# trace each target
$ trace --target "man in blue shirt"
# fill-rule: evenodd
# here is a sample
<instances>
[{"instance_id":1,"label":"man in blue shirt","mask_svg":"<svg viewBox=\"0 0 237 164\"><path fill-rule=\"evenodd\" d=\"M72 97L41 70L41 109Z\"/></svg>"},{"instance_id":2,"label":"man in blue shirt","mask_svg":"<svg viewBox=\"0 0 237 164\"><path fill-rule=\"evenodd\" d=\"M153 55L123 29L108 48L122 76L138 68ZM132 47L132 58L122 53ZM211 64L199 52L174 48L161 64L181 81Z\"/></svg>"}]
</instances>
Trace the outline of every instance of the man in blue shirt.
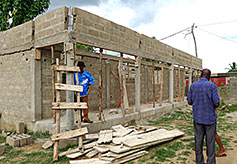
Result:
<instances>
[{"instance_id":1,"label":"man in blue shirt","mask_svg":"<svg viewBox=\"0 0 237 164\"><path fill-rule=\"evenodd\" d=\"M89 109L88 102L88 92L89 86L94 85L95 80L93 76L88 72L84 71L85 66L84 62L80 61L79 61L77 65L79 67L80 67L81 72L78 72L74 74L74 85L77 85L76 76L77 73L78 75L79 81L79 85L82 86L83 86L83 92L80 92L80 101L82 102L86 102L88 107L87 109L83 109L83 122L88 123L92 123L94 122L90 120L88 116Z\"/></svg>"},{"instance_id":2,"label":"man in blue shirt","mask_svg":"<svg viewBox=\"0 0 237 164\"><path fill-rule=\"evenodd\" d=\"M189 105L192 105L193 109L194 129L195 139L195 143L196 163L199 164L204 164L203 151L203 144L204 136L206 136L207 155L208 159L207 160L207 164L214 164L216 163L215 154L215 148L216 126L216 120L217 116L216 113L216 109L219 105L220 101L217 89L214 83L210 82L211 71L208 69L203 69L202 71L201 78L199 81L195 82L191 85L189 93L187 99Z\"/></svg>"}]
</instances>

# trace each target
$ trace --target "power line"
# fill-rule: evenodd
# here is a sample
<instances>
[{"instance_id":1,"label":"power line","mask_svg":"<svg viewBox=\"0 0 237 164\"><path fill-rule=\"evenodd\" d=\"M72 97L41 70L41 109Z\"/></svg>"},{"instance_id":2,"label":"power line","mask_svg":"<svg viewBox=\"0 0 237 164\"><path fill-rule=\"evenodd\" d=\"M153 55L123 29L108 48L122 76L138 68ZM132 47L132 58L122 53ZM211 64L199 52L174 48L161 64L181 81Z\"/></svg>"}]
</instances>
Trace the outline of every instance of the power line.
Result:
<instances>
[{"instance_id":1,"label":"power line","mask_svg":"<svg viewBox=\"0 0 237 164\"><path fill-rule=\"evenodd\" d=\"M205 32L220 38L223 39L236 43L237 43L237 41L232 40L224 37L216 34L208 31L200 28L199 26L198 29Z\"/></svg>"},{"instance_id":2,"label":"power line","mask_svg":"<svg viewBox=\"0 0 237 164\"><path fill-rule=\"evenodd\" d=\"M182 30L168 36L161 39L159 39L159 41L164 40L168 38L172 37L180 33L191 29L191 27L189 27L187 28Z\"/></svg>"},{"instance_id":3,"label":"power line","mask_svg":"<svg viewBox=\"0 0 237 164\"><path fill-rule=\"evenodd\" d=\"M209 26L223 24L232 23L237 22L237 20L230 20L232 21L227 21L214 23L208 24L200 25L197 27Z\"/></svg>"}]
</instances>

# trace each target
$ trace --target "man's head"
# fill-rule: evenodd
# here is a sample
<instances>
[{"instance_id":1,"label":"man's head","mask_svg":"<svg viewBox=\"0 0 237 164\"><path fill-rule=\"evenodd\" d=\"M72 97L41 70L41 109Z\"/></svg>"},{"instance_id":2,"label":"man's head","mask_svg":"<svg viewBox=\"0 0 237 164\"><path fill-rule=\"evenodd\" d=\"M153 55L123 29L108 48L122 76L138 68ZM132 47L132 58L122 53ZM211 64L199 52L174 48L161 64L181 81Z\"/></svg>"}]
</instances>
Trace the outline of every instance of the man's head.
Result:
<instances>
[{"instance_id":1,"label":"man's head","mask_svg":"<svg viewBox=\"0 0 237 164\"><path fill-rule=\"evenodd\" d=\"M208 69L203 69L201 75L201 77L207 78L209 81L211 76L211 71Z\"/></svg>"},{"instance_id":2,"label":"man's head","mask_svg":"<svg viewBox=\"0 0 237 164\"><path fill-rule=\"evenodd\" d=\"M78 68L79 66L81 70L83 73L85 65L83 61L79 61L77 64Z\"/></svg>"}]
</instances>

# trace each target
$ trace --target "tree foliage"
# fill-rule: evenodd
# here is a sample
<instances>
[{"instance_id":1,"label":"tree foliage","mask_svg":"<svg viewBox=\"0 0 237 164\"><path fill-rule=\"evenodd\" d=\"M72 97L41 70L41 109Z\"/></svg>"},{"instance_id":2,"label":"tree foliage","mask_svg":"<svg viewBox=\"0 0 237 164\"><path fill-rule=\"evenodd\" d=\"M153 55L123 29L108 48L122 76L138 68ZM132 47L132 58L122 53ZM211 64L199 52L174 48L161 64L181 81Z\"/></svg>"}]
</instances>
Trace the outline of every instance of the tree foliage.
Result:
<instances>
[{"instance_id":1,"label":"tree foliage","mask_svg":"<svg viewBox=\"0 0 237 164\"><path fill-rule=\"evenodd\" d=\"M229 68L227 68L228 72L237 72L237 63L236 62L232 62L232 64L229 64Z\"/></svg>"},{"instance_id":2,"label":"tree foliage","mask_svg":"<svg viewBox=\"0 0 237 164\"><path fill-rule=\"evenodd\" d=\"M33 19L38 16L38 15L43 13L49 8L50 0L0 0L0 31L3 31L15 26L19 25ZM9 24L9 20L12 20L11 24L10 22Z\"/></svg>"}]
</instances>

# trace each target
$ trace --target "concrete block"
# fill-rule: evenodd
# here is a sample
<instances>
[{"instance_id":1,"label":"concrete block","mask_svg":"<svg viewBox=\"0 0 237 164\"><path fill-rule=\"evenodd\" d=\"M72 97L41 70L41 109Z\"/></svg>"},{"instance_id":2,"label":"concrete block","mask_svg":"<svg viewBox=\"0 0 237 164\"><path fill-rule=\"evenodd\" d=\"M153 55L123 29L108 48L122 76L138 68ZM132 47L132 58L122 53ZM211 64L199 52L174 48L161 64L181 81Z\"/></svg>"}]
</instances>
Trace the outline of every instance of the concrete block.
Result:
<instances>
[{"instance_id":1,"label":"concrete block","mask_svg":"<svg viewBox=\"0 0 237 164\"><path fill-rule=\"evenodd\" d=\"M19 142L20 147L25 146L27 142L27 138L26 137L22 135L20 135L16 136L20 138L20 144Z\"/></svg>"},{"instance_id":2,"label":"concrete block","mask_svg":"<svg viewBox=\"0 0 237 164\"><path fill-rule=\"evenodd\" d=\"M22 134L22 136L26 138L26 145L30 145L32 142L32 137L30 135L26 134Z\"/></svg>"},{"instance_id":3,"label":"concrete block","mask_svg":"<svg viewBox=\"0 0 237 164\"><path fill-rule=\"evenodd\" d=\"M1 143L3 144L0 144L0 157L5 151L5 143Z\"/></svg>"},{"instance_id":4,"label":"concrete block","mask_svg":"<svg viewBox=\"0 0 237 164\"><path fill-rule=\"evenodd\" d=\"M20 145L20 138L16 137L18 136L12 135L14 136L8 136L6 140L6 143L13 147L19 147Z\"/></svg>"},{"instance_id":5,"label":"concrete block","mask_svg":"<svg viewBox=\"0 0 237 164\"><path fill-rule=\"evenodd\" d=\"M25 132L25 124L23 122L20 122L16 123L16 133L20 133L21 134Z\"/></svg>"}]
</instances>

